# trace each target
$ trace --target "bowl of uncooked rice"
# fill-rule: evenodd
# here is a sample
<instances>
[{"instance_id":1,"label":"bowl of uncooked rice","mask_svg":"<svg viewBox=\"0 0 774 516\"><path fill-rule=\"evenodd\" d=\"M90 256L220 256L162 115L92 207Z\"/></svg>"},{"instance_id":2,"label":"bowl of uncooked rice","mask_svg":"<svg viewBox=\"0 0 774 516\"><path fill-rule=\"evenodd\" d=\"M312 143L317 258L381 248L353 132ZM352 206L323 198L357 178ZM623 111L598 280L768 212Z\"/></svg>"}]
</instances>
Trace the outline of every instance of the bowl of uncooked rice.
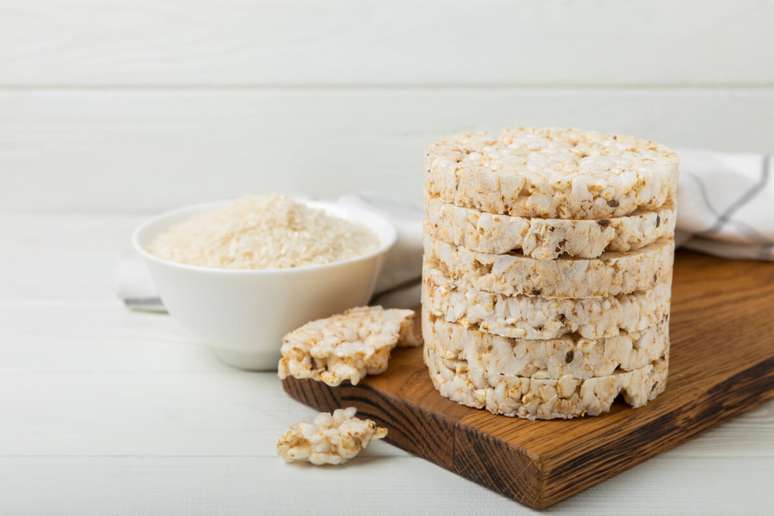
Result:
<instances>
[{"instance_id":1,"label":"bowl of uncooked rice","mask_svg":"<svg viewBox=\"0 0 774 516\"><path fill-rule=\"evenodd\" d=\"M222 361L237 367L254 370L276 369L282 336L305 322L368 303L386 253L395 242L395 231L391 224L378 214L351 205L305 200L272 194L181 208L152 218L137 229L132 237L134 249L144 258L167 311L212 349Z\"/></svg>"}]
</instances>

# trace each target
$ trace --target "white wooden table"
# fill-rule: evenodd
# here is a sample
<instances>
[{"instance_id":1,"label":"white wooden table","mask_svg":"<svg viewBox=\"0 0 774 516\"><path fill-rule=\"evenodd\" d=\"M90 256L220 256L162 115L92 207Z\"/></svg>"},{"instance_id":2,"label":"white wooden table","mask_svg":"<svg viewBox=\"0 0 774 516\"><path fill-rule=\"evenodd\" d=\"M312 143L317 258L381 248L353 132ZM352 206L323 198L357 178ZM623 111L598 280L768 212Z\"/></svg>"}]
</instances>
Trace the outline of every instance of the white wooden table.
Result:
<instances>
[{"instance_id":1,"label":"white wooden table","mask_svg":"<svg viewBox=\"0 0 774 516\"><path fill-rule=\"evenodd\" d=\"M530 510L381 441L368 449L364 457L343 468L318 468L284 464L275 454L274 442L288 426L314 412L286 397L274 373L244 373L221 364L168 316L127 312L113 295L112 276L115 262L126 246L131 228L141 219L136 216L0 214L0 458L0 514L268 514L281 513L382 514L407 512L428 514L525 513ZM557 506L558 512L619 514L624 506L629 513L774 514L774 403L770 403Z\"/></svg>"}]
</instances>

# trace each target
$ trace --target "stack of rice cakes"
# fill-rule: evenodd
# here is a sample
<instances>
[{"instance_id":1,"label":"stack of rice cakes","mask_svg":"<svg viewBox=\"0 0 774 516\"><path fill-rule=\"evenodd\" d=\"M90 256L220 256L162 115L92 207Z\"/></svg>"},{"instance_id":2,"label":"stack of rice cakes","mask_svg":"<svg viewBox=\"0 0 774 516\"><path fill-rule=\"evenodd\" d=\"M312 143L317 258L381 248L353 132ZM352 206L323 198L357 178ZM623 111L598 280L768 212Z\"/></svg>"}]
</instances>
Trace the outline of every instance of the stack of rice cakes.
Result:
<instances>
[{"instance_id":1,"label":"stack of rice cakes","mask_svg":"<svg viewBox=\"0 0 774 516\"><path fill-rule=\"evenodd\" d=\"M634 407L642 406L665 390L669 356L669 322L679 161L675 152L644 139L568 129L522 129L504 130L499 137L476 133L459 135L433 144L427 153L422 308L424 358L437 391L451 400L498 414L535 419L570 418L607 412L618 395Z\"/></svg>"}]
</instances>

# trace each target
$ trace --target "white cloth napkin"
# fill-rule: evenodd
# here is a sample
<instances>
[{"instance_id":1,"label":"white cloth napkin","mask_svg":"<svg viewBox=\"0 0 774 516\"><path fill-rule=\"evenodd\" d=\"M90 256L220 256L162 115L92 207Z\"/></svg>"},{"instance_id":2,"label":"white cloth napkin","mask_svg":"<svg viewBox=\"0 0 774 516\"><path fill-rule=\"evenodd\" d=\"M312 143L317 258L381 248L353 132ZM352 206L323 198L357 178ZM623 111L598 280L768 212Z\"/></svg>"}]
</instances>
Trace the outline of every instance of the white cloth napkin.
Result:
<instances>
[{"instance_id":1,"label":"white cloth napkin","mask_svg":"<svg viewBox=\"0 0 774 516\"><path fill-rule=\"evenodd\" d=\"M677 231L678 245L698 251L726 258L774 260L774 183L771 179L772 156L753 154L729 154L700 151L681 150L679 154L681 161ZM419 304L422 247L422 209L419 205L391 200L374 193L342 196L337 202L377 211L392 221L396 227L398 236L396 244L387 257L372 303L390 307L413 307ZM119 262L116 273L117 294L130 309L163 312L164 308L146 269L140 258L133 254L127 254Z\"/></svg>"},{"instance_id":2,"label":"white cloth napkin","mask_svg":"<svg viewBox=\"0 0 774 516\"><path fill-rule=\"evenodd\" d=\"M774 182L771 178L772 155L746 154L734 154L681 150L679 154L681 161L677 226L679 243L690 249L726 258L774 260Z\"/></svg>"}]
</instances>

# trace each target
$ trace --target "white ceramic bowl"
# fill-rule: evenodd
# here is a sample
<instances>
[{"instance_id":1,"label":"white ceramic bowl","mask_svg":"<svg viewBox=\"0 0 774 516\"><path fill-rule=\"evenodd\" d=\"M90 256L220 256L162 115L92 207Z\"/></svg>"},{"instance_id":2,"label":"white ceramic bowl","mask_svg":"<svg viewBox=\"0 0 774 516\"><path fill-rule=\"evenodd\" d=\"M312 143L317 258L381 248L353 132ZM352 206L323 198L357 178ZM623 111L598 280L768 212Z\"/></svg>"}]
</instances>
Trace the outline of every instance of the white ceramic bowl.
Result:
<instances>
[{"instance_id":1,"label":"white ceramic bowl","mask_svg":"<svg viewBox=\"0 0 774 516\"><path fill-rule=\"evenodd\" d=\"M396 232L390 222L375 213L349 206L298 199L310 206L323 209L331 214L365 226L375 233L380 243L378 249L364 256L324 265L313 265L289 269L233 270L187 265L164 260L147 252L146 247L158 234L174 224L197 214L228 205L227 201L186 207L156 216L136 229L132 237L133 248L143 256L165 306L170 314L209 345L221 360L236 367L252 370L276 370L283 335L309 321L331 315L352 307L366 304L372 295L385 255L395 242Z\"/></svg>"}]
</instances>

